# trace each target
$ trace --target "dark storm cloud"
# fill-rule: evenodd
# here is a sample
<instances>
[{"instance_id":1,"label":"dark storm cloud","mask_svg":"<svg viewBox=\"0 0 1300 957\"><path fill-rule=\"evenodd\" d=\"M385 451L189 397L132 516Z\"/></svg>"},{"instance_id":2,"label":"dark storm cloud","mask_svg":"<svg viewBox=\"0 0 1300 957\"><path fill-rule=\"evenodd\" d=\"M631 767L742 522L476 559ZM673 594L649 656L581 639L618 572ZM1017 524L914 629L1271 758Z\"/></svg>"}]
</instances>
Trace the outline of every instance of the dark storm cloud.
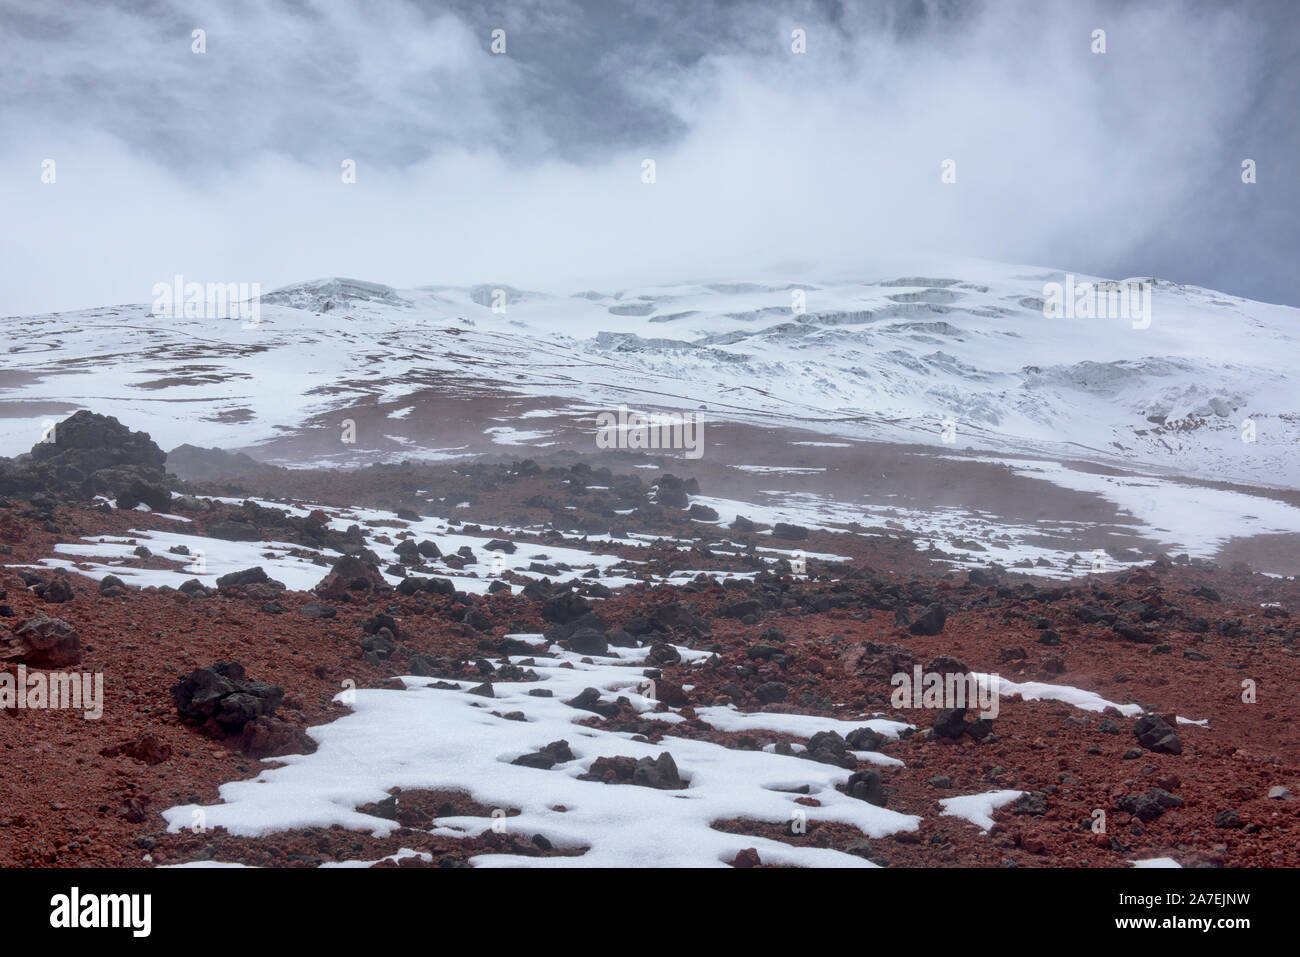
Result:
<instances>
[{"instance_id":1,"label":"dark storm cloud","mask_svg":"<svg viewBox=\"0 0 1300 957\"><path fill-rule=\"evenodd\" d=\"M334 0L91 3L0 0L0 201L8 226L0 240L0 314L145 299L152 284L179 271L195 278L279 283L336 273L396 283L495 281L538 284L604 277L610 282L754 274L774 264L800 263L814 276L850 269L869 274L881 257L944 251L1122 277L1152 274L1267 300L1300 303L1297 171L1298 18L1292 3L794 2L703 2ZM939 163L957 160L957 184L939 184ZM1240 161L1257 160L1259 183L1241 184ZM357 161L358 184L340 184L341 160ZM490 54L491 30L506 30L507 55ZM57 161L57 184L40 184L40 162ZM1093 29L1107 30L1107 54L1089 52ZM642 159L656 160L658 183L640 183ZM792 29L807 31L807 54L791 53ZM191 53L192 29L207 30L207 53Z\"/></svg>"}]
</instances>

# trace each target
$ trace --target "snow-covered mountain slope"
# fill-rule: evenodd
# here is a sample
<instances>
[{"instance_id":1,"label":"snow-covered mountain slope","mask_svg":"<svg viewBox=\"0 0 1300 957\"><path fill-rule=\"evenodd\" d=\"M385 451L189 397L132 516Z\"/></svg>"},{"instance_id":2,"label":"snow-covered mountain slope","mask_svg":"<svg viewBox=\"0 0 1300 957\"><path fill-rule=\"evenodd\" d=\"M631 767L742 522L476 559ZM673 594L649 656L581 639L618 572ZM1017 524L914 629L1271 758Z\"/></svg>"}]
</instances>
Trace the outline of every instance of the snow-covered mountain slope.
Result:
<instances>
[{"instance_id":1,"label":"snow-covered mountain slope","mask_svg":"<svg viewBox=\"0 0 1300 957\"><path fill-rule=\"evenodd\" d=\"M557 397L585 418L623 403L640 410L701 411L705 418L797 426L839 436L942 446L945 419L956 447L1043 453L1265 485L1300 486L1300 393L1292 381L1300 338L1300 310L1153 281L1149 325L1116 318L1046 318L1042 305L1046 283L1067 281L1060 271L961 260L919 274L867 276L857 281L695 282L642 288L543 293L491 285L396 290L374 283L333 279L295 285L262 295L258 323L226 318L157 318L144 304L2 320L9 345L0 366L0 451L12 455L32 445L45 419L88 406L145 428L166 448L183 443L248 448L331 410L364 404L393 404L418 391L500 389L512 394ZM405 439L405 455L431 452L425 441ZM528 423L517 423L516 440L526 445Z\"/></svg>"}]
</instances>

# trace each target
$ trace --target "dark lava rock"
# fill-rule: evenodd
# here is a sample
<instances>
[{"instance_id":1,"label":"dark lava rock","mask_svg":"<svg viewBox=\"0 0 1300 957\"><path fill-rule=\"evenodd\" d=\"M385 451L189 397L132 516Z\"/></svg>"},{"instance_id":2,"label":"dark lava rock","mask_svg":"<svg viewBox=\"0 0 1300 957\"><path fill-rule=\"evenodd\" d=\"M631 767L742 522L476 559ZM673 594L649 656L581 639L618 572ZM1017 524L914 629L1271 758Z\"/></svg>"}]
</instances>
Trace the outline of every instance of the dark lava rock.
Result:
<instances>
[{"instance_id":1,"label":"dark lava rock","mask_svg":"<svg viewBox=\"0 0 1300 957\"><path fill-rule=\"evenodd\" d=\"M793 541L803 541L808 539L808 530L804 527L792 524L778 522L774 524L771 535L775 538Z\"/></svg>"},{"instance_id":2,"label":"dark lava rock","mask_svg":"<svg viewBox=\"0 0 1300 957\"><path fill-rule=\"evenodd\" d=\"M846 742L850 748L856 751L878 752L885 740L885 736L863 726L852 731L846 736Z\"/></svg>"},{"instance_id":3,"label":"dark lava rock","mask_svg":"<svg viewBox=\"0 0 1300 957\"><path fill-rule=\"evenodd\" d=\"M638 760L632 776L632 783L635 785L659 789L680 789L686 786L679 776L679 771L671 754L665 751L655 759L644 757Z\"/></svg>"},{"instance_id":4,"label":"dark lava rock","mask_svg":"<svg viewBox=\"0 0 1300 957\"><path fill-rule=\"evenodd\" d=\"M1047 795L1041 791L1024 792L1016 801L1013 810L1013 814L1020 815L1041 816L1047 812Z\"/></svg>"},{"instance_id":5,"label":"dark lava rock","mask_svg":"<svg viewBox=\"0 0 1300 957\"><path fill-rule=\"evenodd\" d=\"M80 664L81 659L81 647L78 635L74 628L60 619L52 619L41 614L17 624L9 636L0 637L0 661L10 661L40 668L58 668Z\"/></svg>"},{"instance_id":6,"label":"dark lava rock","mask_svg":"<svg viewBox=\"0 0 1300 957\"><path fill-rule=\"evenodd\" d=\"M679 664L681 660L680 652L672 645L665 642L659 641L652 644L646 659L652 664L661 667Z\"/></svg>"},{"instance_id":7,"label":"dark lava rock","mask_svg":"<svg viewBox=\"0 0 1300 957\"><path fill-rule=\"evenodd\" d=\"M360 642L361 647L365 660L372 664L377 665L390 659L397 647L395 637L388 628L380 628L376 633L367 635Z\"/></svg>"},{"instance_id":8,"label":"dark lava rock","mask_svg":"<svg viewBox=\"0 0 1300 957\"><path fill-rule=\"evenodd\" d=\"M951 708L942 710L937 717L931 728L931 732L935 737L953 739L958 739L966 732L966 724L964 720L967 708Z\"/></svg>"},{"instance_id":9,"label":"dark lava rock","mask_svg":"<svg viewBox=\"0 0 1300 957\"><path fill-rule=\"evenodd\" d=\"M621 628L615 628L609 630L606 634L607 641L610 646L619 647L635 648L639 646L637 639Z\"/></svg>"},{"instance_id":10,"label":"dark lava rock","mask_svg":"<svg viewBox=\"0 0 1300 957\"><path fill-rule=\"evenodd\" d=\"M240 746L245 754L257 758L277 757L292 754L313 753L318 745L301 727L274 717L264 715L257 717L245 724L241 735Z\"/></svg>"},{"instance_id":11,"label":"dark lava rock","mask_svg":"<svg viewBox=\"0 0 1300 957\"><path fill-rule=\"evenodd\" d=\"M1113 626L1115 633L1125 640L1142 643L1155 643L1158 639L1158 634L1134 623L1117 620Z\"/></svg>"},{"instance_id":12,"label":"dark lava rock","mask_svg":"<svg viewBox=\"0 0 1300 957\"><path fill-rule=\"evenodd\" d=\"M240 733L246 724L258 717L272 714L280 705L284 692L280 687L247 680L242 665L232 662L220 662L212 666L196 669L171 688L171 692L177 703L177 710L183 717L203 722L225 733Z\"/></svg>"},{"instance_id":13,"label":"dark lava rock","mask_svg":"<svg viewBox=\"0 0 1300 957\"><path fill-rule=\"evenodd\" d=\"M607 655L609 648L609 644L604 634L595 628L583 627L574 632L567 640L569 649L577 654L596 655Z\"/></svg>"},{"instance_id":14,"label":"dark lava rock","mask_svg":"<svg viewBox=\"0 0 1300 957\"><path fill-rule=\"evenodd\" d=\"M349 591L367 592L382 592L392 590L376 565L355 555L344 555L335 561L330 572L315 587L315 591L321 596L347 600Z\"/></svg>"},{"instance_id":15,"label":"dark lava rock","mask_svg":"<svg viewBox=\"0 0 1300 957\"><path fill-rule=\"evenodd\" d=\"M754 696L763 704L779 703L785 701L788 696L788 686L782 682L770 681L761 684L754 690Z\"/></svg>"},{"instance_id":16,"label":"dark lava rock","mask_svg":"<svg viewBox=\"0 0 1300 957\"><path fill-rule=\"evenodd\" d=\"M269 581L270 579L262 568L258 566L227 574L218 578L216 582L218 588L240 586Z\"/></svg>"},{"instance_id":17,"label":"dark lava rock","mask_svg":"<svg viewBox=\"0 0 1300 957\"><path fill-rule=\"evenodd\" d=\"M541 613L543 618L548 621L560 623L567 623L582 617L591 611L592 606L584 597L575 592L565 591L543 602Z\"/></svg>"},{"instance_id":18,"label":"dark lava rock","mask_svg":"<svg viewBox=\"0 0 1300 957\"><path fill-rule=\"evenodd\" d=\"M205 531L209 537L230 541L258 541L261 537L260 532L251 523L235 520L219 520L207 524Z\"/></svg>"},{"instance_id":19,"label":"dark lava rock","mask_svg":"<svg viewBox=\"0 0 1300 957\"><path fill-rule=\"evenodd\" d=\"M1181 754L1183 744L1172 727L1157 714L1145 714L1136 721L1133 729L1139 743L1146 749L1163 754Z\"/></svg>"},{"instance_id":20,"label":"dark lava rock","mask_svg":"<svg viewBox=\"0 0 1300 957\"><path fill-rule=\"evenodd\" d=\"M494 624L493 620L489 615L479 608L474 607L467 610L463 618L463 622L477 631L487 631L492 629Z\"/></svg>"},{"instance_id":21,"label":"dark lava rock","mask_svg":"<svg viewBox=\"0 0 1300 957\"><path fill-rule=\"evenodd\" d=\"M870 859L874 856L872 846L869 840L865 838L855 838L848 843L843 849L845 853L851 854L866 859Z\"/></svg>"},{"instance_id":22,"label":"dark lava rock","mask_svg":"<svg viewBox=\"0 0 1300 957\"><path fill-rule=\"evenodd\" d=\"M52 603L63 603L71 600L74 596L71 586L67 579L62 576L56 576L47 583L35 586L33 590L42 600Z\"/></svg>"},{"instance_id":23,"label":"dark lava rock","mask_svg":"<svg viewBox=\"0 0 1300 957\"><path fill-rule=\"evenodd\" d=\"M809 739L806 751L800 756L820 763L836 765L850 769L855 768L857 763L856 758L848 752L847 740L834 731L817 732Z\"/></svg>"},{"instance_id":24,"label":"dark lava rock","mask_svg":"<svg viewBox=\"0 0 1300 957\"><path fill-rule=\"evenodd\" d=\"M1158 800L1148 795L1136 794L1122 796L1117 803L1118 809L1134 816L1145 823L1152 821L1164 813L1165 809Z\"/></svg>"},{"instance_id":25,"label":"dark lava rock","mask_svg":"<svg viewBox=\"0 0 1300 957\"><path fill-rule=\"evenodd\" d=\"M1148 792L1148 796L1155 800L1164 808L1177 807L1183 805L1183 799L1162 788L1151 788ZM1174 778L1170 783L1176 786L1178 778Z\"/></svg>"},{"instance_id":26,"label":"dark lava rock","mask_svg":"<svg viewBox=\"0 0 1300 957\"><path fill-rule=\"evenodd\" d=\"M170 506L172 497L171 492L161 481L151 481L141 477L129 477L124 484L117 482L116 504L119 509L133 509L142 504L154 512L166 512ZM97 473L100 478L117 472L117 470L107 471Z\"/></svg>"},{"instance_id":27,"label":"dark lava rock","mask_svg":"<svg viewBox=\"0 0 1300 957\"><path fill-rule=\"evenodd\" d=\"M106 576L100 581L99 588L100 594L107 597L116 597L127 593L127 589L125 583L118 577L110 574Z\"/></svg>"},{"instance_id":28,"label":"dark lava rock","mask_svg":"<svg viewBox=\"0 0 1300 957\"><path fill-rule=\"evenodd\" d=\"M883 808L886 804L886 798L883 790L881 773L877 770L870 769L856 772L849 777L846 786L846 793L852 797Z\"/></svg>"},{"instance_id":29,"label":"dark lava rock","mask_svg":"<svg viewBox=\"0 0 1300 957\"><path fill-rule=\"evenodd\" d=\"M657 480L655 500L658 504L668 508L687 509L689 502L688 495L699 493L698 483L693 479L683 480L667 472Z\"/></svg>"},{"instance_id":30,"label":"dark lava rock","mask_svg":"<svg viewBox=\"0 0 1300 957\"><path fill-rule=\"evenodd\" d=\"M942 633L946 620L946 610L940 605L936 603L928 606L926 610L910 624L909 630L911 634L921 636L934 636Z\"/></svg>"},{"instance_id":31,"label":"dark lava rock","mask_svg":"<svg viewBox=\"0 0 1300 957\"><path fill-rule=\"evenodd\" d=\"M950 655L941 655L934 658L926 667L924 671L944 676L951 675L967 675L971 669L963 662Z\"/></svg>"},{"instance_id":32,"label":"dark lava rock","mask_svg":"<svg viewBox=\"0 0 1300 957\"><path fill-rule=\"evenodd\" d=\"M619 705L614 702L601 702L599 690L592 688L586 688L576 696L565 703L576 709L593 712L607 718L617 717L621 710Z\"/></svg>"},{"instance_id":33,"label":"dark lava rock","mask_svg":"<svg viewBox=\"0 0 1300 957\"><path fill-rule=\"evenodd\" d=\"M566 739L548 743L538 751L516 757L511 764L547 770L558 764L574 760L574 756Z\"/></svg>"},{"instance_id":34,"label":"dark lava rock","mask_svg":"<svg viewBox=\"0 0 1300 957\"><path fill-rule=\"evenodd\" d=\"M1081 606L1075 610L1074 614L1077 619L1085 623L1096 623L1113 624L1117 617L1115 613L1107 611L1095 603Z\"/></svg>"},{"instance_id":35,"label":"dark lava rock","mask_svg":"<svg viewBox=\"0 0 1300 957\"><path fill-rule=\"evenodd\" d=\"M451 663L445 658L416 654L407 656L406 667L410 674L425 677L444 677L452 674L455 670Z\"/></svg>"},{"instance_id":36,"label":"dark lava rock","mask_svg":"<svg viewBox=\"0 0 1300 957\"><path fill-rule=\"evenodd\" d=\"M82 410L56 424L51 441L37 442L28 454L12 460L0 460L0 495L45 495L60 499L85 499L97 494L107 494L119 499L129 509L143 501L156 511L165 509L170 498L163 466L166 456L147 433L131 431L115 418Z\"/></svg>"},{"instance_id":37,"label":"dark lava rock","mask_svg":"<svg viewBox=\"0 0 1300 957\"><path fill-rule=\"evenodd\" d=\"M656 606L652 613L653 627L659 630L688 631L698 634L708 633L708 624L693 607L681 601L673 601ZM629 620L627 630L632 633L637 633Z\"/></svg>"},{"instance_id":38,"label":"dark lava rock","mask_svg":"<svg viewBox=\"0 0 1300 957\"><path fill-rule=\"evenodd\" d=\"M367 634L373 635L378 633L381 629L386 629L395 637L398 632L398 627L394 618L386 613L378 613L361 621L362 630Z\"/></svg>"},{"instance_id":39,"label":"dark lava rock","mask_svg":"<svg viewBox=\"0 0 1300 957\"><path fill-rule=\"evenodd\" d=\"M762 603L756 599L744 599L739 601L720 607L718 613L721 617L739 619L751 615L756 615L761 613L763 609Z\"/></svg>"}]
</instances>

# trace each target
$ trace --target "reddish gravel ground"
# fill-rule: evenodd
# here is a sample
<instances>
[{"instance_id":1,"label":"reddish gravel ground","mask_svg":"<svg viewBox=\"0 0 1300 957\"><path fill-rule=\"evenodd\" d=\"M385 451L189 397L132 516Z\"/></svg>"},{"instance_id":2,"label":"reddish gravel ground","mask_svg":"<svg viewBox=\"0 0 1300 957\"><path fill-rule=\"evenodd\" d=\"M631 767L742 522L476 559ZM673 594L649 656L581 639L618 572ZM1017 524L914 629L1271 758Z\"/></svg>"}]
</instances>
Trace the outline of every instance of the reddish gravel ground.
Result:
<instances>
[{"instance_id":1,"label":"reddish gravel ground","mask_svg":"<svg viewBox=\"0 0 1300 957\"><path fill-rule=\"evenodd\" d=\"M814 612L801 605L763 613L751 623L718 615L719 608L750 593L709 584L630 588L599 604L600 615L616 625L677 600L694 607L710 631L692 642L717 654L705 665L664 667L662 685L682 691L687 706L729 702L728 685L754 711L753 690L767 680L788 686L788 701L768 708L844 717L877 710L923 729L883 748L907 767L881 769L889 807L924 817L919 832L869 841L850 827L811 823L804 834L754 821L718 821L717 828L849 850L890 866L1125 866L1130 859L1169 855L1189 866L1300 866L1300 801L1266 796L1277 785L1300 793L1300 669L1292 617L1300 603L1300 583L1253 574L1164 564L1065 584L968 586L964 576L925 574L913 551L906 570L895 567L894 541L828 535L808 547L854 555L853 567L867 576L844 583L788 582L793 592L859 596L887 581L914 583L950 608L942 634L916 637L895 624L895 613L859 603ZM72 573L73 600L49 604L27 589L13 567L0 567L0 602L13 607L8 626L41 613L69 622L84 645L81 669L105 673L104 717L85 721L79 712L6 710L0 716L6 770L0 789L0 865L141 866L208 858L262 865L310 866L327 861L380 859L404 847L429 854L433 865L456 865L481 852L557 854L523 836L487 831L489 811L462 793L407 792L389 810L404 826L386 839L339 829L313 829L248 841L219 832L166 834L160 811L177 804L214 802L221 783L254 776L262 764L235 740L209 738L179 717L169 689L182 675L218 661L239 661L250 678L286 689L277 718L301 729L347 713L331 700L346 679L376 687L403 671L399 662L371 666L360 655L361 620L381 611L396 617L407 652L469 659L463 674L470 677L482 641L513 631L543 631L538 603L514 594L478 603L492 624L480 632L461 622L465 608L442 596L392 594L338 605L337 618L321 620L301 614L314 595L281 591L279 615L262 611L266 595L232 588L202 599L154 588L103 598L96 579ZM1118 733L1101 730L1107 716L1057 703L1004 698L990 739L927 740L936 711L891 708L888 675L908 654L923 666L943 655L1006 678L1072 685L1164 715L1210 720L1208 727L1180 725L1181 755L1139 749L1129 719L1110 714ZM162 516L60 507L51 530L16 507L0 511L5 566L32 564L72 537L172 525ZM1004 807L990 833L940 812L941 797L1002 788L1042 792L1044 805L1025 814ZM1124 640L1104 623L1083 623L1075 610L1138 600L1175 613L1150 644ZM431 837L421 829L440 812L485 816L485 834L470 841ZM671 731L748 749L797 738L771 733L727 734L694 720ZM1170 792L1182 802L1145 823L1119 809L1120 799L1152 788ZM785 664L748 657L763 642L777 646ZM648 720L629 713L590 722L608 728ZM1089 828L1096 809L1106 811L1105 834ZM1241 700L1245 679L1257 683L1256 703ZM1060 635L1055 647L1038 643L1047 627ZM639 727L652 739L667 726Z\"/></svg>"}]
</instances>

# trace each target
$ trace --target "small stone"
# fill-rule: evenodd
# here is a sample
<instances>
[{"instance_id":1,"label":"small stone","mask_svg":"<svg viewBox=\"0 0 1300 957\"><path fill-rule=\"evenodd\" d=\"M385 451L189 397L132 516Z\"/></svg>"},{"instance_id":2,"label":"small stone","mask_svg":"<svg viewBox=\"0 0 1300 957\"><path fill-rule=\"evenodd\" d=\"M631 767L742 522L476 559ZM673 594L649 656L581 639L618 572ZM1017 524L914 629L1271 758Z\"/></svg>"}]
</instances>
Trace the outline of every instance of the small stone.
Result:
<instances>
[{"instance_id":1,"label":"small stone","mask_svg":"<svg viewBox=\"0 0 1300 957\"><path fill-rule=\"evenodd\" d=\"M1221 828L1241 828L1243 823L1235 810L1225 810L1216 815L1214 822L1215 826Z\"/></svg>"}]
</instances>

